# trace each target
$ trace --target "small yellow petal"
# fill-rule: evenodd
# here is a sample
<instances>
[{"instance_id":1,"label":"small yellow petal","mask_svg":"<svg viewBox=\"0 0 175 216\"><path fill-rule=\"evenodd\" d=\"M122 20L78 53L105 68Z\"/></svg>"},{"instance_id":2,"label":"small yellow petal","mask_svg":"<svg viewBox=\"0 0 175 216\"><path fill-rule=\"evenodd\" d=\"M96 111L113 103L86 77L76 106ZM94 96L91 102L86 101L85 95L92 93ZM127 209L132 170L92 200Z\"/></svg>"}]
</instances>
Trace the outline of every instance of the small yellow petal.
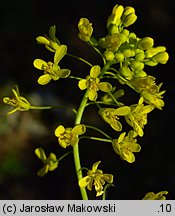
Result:
<instances>
[{"instance_id":1,"label":"small yellow petal","mask_svg":"<svg viewBox=\"0 0 175 216\"><path fill-rule=\"evenodd\" d=\"M43 69L44 65L46 68L47 64L44 60L40 59L35 59L33 63L34 67L36 67L38 69L43 70L44 68Z\"/></svg>"},{"instance_id":2,"label":"small yellow petal","mask_svg":"<svg viewBox=\"0 0 175 216\"><path fill-rule=\"evenodd\" d=\"M85 79L83 79L79 81L78 85L81 90L85 90L87 87L87 80Z\"/></svg>"},{"instance_id":3,"label":"small yellow petal","mask_svg":"<svg viewBox=\"0 0 175 216\"><path fill-rule=\"evenodd\" d=\"M64 126L60 125L55 129L55 136L57 137L61 137L59 136L65 133L65 129Z\"/></svg>"},{"instance_id":4,"label":"small yellow petal","mask_svg":"<svg viewBox=\"0 0 175 216\"><path fill-rule=\"evenodd\" d=\"M79 180L79 184L80 188L86 187L89 183L91 179L89 176L87 176Z\"/></svg>"},{"instance_id":5,"label":"small yellow petal","mask_svg":"<svg viewBox=\"0 0 175 216\"><path fill-rule=\"evenodd\" d=\"M45 85L49 83L51 79L51 77L47 74L40 76L38 80L38 83L41 85Z\"/></svg>"}]
</instances>

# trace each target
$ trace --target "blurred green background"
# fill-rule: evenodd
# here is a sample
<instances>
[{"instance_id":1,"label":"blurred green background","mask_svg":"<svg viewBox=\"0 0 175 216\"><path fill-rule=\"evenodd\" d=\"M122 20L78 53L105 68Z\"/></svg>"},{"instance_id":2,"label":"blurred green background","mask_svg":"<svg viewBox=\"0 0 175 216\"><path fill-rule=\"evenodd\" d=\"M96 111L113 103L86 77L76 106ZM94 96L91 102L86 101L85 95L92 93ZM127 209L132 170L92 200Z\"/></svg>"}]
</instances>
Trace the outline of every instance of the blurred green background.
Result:
<instances>
[{"instance_id":1,"label":"blurred green background","mask_svg":"<svg viewBox=\"0 0 175 216\"><path fill-rule=\"evenodd\" d=\"M37 45L35 38L46 33L51 25L56 25L58 37L62 43L67 45L70 53L79 55L96 64L100 63L98 56L86 45L77 38L77 23L81 17L87 17L93 24L95 38L106 35L106 20L115 4L121 4L135 8L138 19L129 29L134 32L140 37L149 36L154 38L155 46L166 45L170 58L167 64L145 69L147 73L156 77L157 84L164 82L162 89L166 90L164 98L166 104L163 111L155 110L148 117L148 124L145 128L145 136L138 140L142 147L142 151L136 155L136 162L132 164L122 161L108 144L85 141L80 146L80 151L82 155L82 165L90 168L95 161L103 160L99 167L106 173L114 173L116 187L109 189L108 199L142 199L147 192L151 191L158 192L162 190L169 191L168 199L175 199L175 168L174 164L175 138L174 128L175 116L174 102L175 94L174 86L175 82L174 73L175 66L174 55L175 42L174 37L174 25L175 17L173 7L173 1L147 0L148 1L124 0L116 1L110 0L96 1L92 0L86 1L65 1L17 0L13 1L7 0L1 2L0 27L0 68L1 72L0 89L1 100L0 105L0 199L81 199L74 170L73 157L70 156L63 160L58 169L41 178L35 174L42 165L34 154L34 148L43 147L48 155L51 150L60 156L66 152L60 148L53 132L59 124L73 126L74 114L65 110L56 110L23 112L7 116L8 106L3 105L2 98L10 93L15 84L19 85L20 92L35 105L60 105L77 107L83 94L77 87L77 82L69 79L51 83L45 86L38 86L37 81L40 74L33 66L33 60L37 58L48 59L52 57L50 53L41 46ZM65 57L61 63L77 73L85 73L89 69L83 64ZM100 125L101 121L96 115L96 110L89 108L85 121L89 124ZM135 95L131 90L125 100L130 102Z\"/></svg>"}]
</instances>

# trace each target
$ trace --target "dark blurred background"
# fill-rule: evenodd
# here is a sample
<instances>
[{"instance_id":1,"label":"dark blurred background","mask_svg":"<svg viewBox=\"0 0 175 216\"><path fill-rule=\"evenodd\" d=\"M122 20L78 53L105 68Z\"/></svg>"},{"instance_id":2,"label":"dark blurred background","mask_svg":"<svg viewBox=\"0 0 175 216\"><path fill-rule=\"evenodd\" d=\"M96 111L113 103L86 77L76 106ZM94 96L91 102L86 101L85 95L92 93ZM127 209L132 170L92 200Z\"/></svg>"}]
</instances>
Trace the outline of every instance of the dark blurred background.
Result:
<instances>
[{"instance_id":1,"label":"dark blurred background","mask_svg":"<svg viewBox=\"0 0 175 216\"><path fill-rule=\"evenodd\" d=\"M37 80L41 73L33 67L33 60L37 58L48 60L52 59L52 54L36 43L36 36L47 34L50 25L57 25L57 35L62 43L67 45L70 53L79 55L96 64L101 64L95 52L77 38L77 23L81 17L86 17L93 23L94 37L101 37L106 35L106 20L115 4L121 4L134 7L138 16L138 21L128 28L140 37L149 36L154 38L155 46L162 45L167 47L170 58L167 64L146 68L147 73L156 77L156 83L164 83L162 89L167 90L164 97L165 103L164 111L154 110L148 117L148 123L145 127L145 136L137 140L142 145L142 151L136 155L136 163L130 164L121 160L114 152L110 144L86 141L81 143L80 148L82 165L90 168L94 162L101 160L100 168L106 173L114 173L115 187L109 188L108 199L142 199L148 191L152 191L156 193L163 190L170 191L166 199L175 199L175 168L174 164L175 138L174 128L175 114L174 103L175 93L174 86L175 82L174 73L175 64L174 59L174 24L175 18L172 0L167 2L158 0L138 1L123 0L118 1L110 0L96 1L92 0L86 1L53 1L30 0L26 1L18 0L13 1L7 0L1 2L0 27L0 68L1 72L0 91L1 100L0 123L0 199L81 199L77 184L72 155L64 159L57 169L53 172L48 173L45 177L41 178L36 175L38 169L43 166L34 154L34 148L43 147L48 155L50 151L54 152L59 156L65 153L64 149L60 148L53 132L58 125L73 126L74 115L71 111L63 110L31 111L6 116L7 106L2 105L2 98L10 94L15 83L19 86L21 94L30 100L33 105L61 105L73 107L77 107L83 94L77 87L77 81L67 80L60 80L56 82L52 82L45 86L38 86ZM61 62L64 67L70 68L73 74L86 74L88 69L85 65L66 56ZM101 119L96 117L96 110L91 107L87 112L87 117L84 122L90 124L101 126ZM128 101L136 94L131 91L128 96ZM110 127L104 126L107 131ZM95 198L93 194L90 198Z\"/></svg>"}]
</instances>

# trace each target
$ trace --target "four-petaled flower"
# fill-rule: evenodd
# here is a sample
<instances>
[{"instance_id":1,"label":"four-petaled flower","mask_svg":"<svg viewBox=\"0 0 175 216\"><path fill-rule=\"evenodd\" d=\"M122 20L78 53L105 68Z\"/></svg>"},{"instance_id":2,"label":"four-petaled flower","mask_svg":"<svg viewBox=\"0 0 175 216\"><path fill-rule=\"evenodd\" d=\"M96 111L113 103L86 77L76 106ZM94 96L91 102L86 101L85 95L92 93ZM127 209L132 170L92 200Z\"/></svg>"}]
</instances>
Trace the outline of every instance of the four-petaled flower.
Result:
<instances>
[{"instance_id":1,"label":"four-petaled flower","mask_svg":"<svg viewBox=\"0 0 175 216\"><path fill-rule=\"evenodd\" d=\"M159 192L155 194L153 193L155 192L148 192L143 199L144 200L166 200L165 194L166 196L168 193L168 191L162 191L160 192Z\"/></svg>"},{"instance_id":2,"label":"four-petaled flower","mask_svg":"<svg viewBox=\"0 0 175 216\"><path fill-rule=\"evenodd\" d=\"M43 161L44 167L40 169L37 173L37 175L42 177L43 176L49 171L51 171L55 170L58 166L58 161L56 155L54 153L50 153L48 157L46 157L44 150L41 148L37 148L36 150L35 148L35 153L40 160L41 158L42 163Z\"/></svg>"},{"instance_id":3,"label":"four-petaled flower","mask_svg":"<svg viewBox=\"0 0 175 216\"><path fill-rule=\"evenodd\" d=\"M138 135L142 137L143 135L143 129L145 124L146 126L147 122L147 114L153 110L154 108L154 106L152 105L144 105L143 103L144 99L142 96L139 100L138 104L134 104L130 106L131 108L131 112L127 115L125 117L126 121L134 130Z\"/></svg>"},{"instance_id":4,"label":"four-petaled flower","mask_svg":"<svg viewBox=\"0 0 175 216\"><path fill-rule=\"evenodd\" d=\"M88 170L87 174L88 175L79 180L79 184L80 188L86 187L87 185L87 189L91 191L94 184L96 192L96 196L99 196L103 194L104 193L103 186L105 183L105 181L111 184L113 181L113 175L111 174L103 174L103 171L98 169L97 168L101 161L97 161L99 162L94 163L92 167L92 170Z\"/></svg>"},{"instance_id":5,"label":"four-petaled flower","mask_svg":"<svg viewBox=\"0 0 175 216\"><path fill-rule=\"evenodd\" d=\"M12 91L14 95L14 97L7 97L3 98L3 102L6 104L11 105L15 107L16 108L11 111L7 113L10 114L11 114L17 111L25 111L29 110L31 106L27 99L21 96L20 97L19 91L17 86L16 85L16 90L14 89L12 89Z\"/></svg>"},{"instance_id":6,"label":"four-petaled flower","mask_svg":"<svg viewBox=\"0 0 175 216\"><path fill-rule=\"evenodd\" d=\"M44 71L44 75L40 76L38 80L38 83L41 85L45 85L47 84L52 80L50 79L57 80L60 78L65 78L69 76L70 72L70 70L68 69L60 69L59 65L58 64L60 61L65 55L67 51L67 47L66 45L63 45L59 46L55 53L54 58L54 63L50 62L45 62L44 60L40 59L35 59L33 63L36 68Z\"/></svg>"},{"instance_id":7,"label":"four-petaled flower","mask_svg":"<svg viewBox=\"0 0 175 216\"><path fill-rule=\"evenodd\" d=\"M61 147L65 148L70 145L73 146L78 143L79 139L78 136L84 134L86 130L86 129L85 125L81 124L77 125L73 128L64 128L64 126L60 125L55 129L55 136L58 137L58 141Z\"/></svg>"},{"instance_id":8,"label":"four-petaled flower","mask_svg":"<svg viewBox=\"0 0 175 216\"><path fill-rule=\"evenodd\" d=\"M119 116L124 116L129 114L131 110L130 107L126 106L121 107L116 109L112 108L101 108L99 111L100 116L102 117L104 121L108 123L113 129L117 131L121 131L122 129L122 125L119 121L118 115Z\"/></svg>"},{"instance_id":9,"label":"four-petaled flower","mask_svg":"<svg viewBox=\"0 0 175 216\"><path fill-rule=\"evenodd\" d=\"M134 138L138 135L134 131L130 131L126 137L126 132L124 132L121 134L120 134L118 139L114 139L112 143L114 150L122 159L128 161L126 162L133 163L135 161L135 157L133 153L134 152L139 152L141 150L141 146L135 142L137 142L138 141Z\"/></svg>"},{"instance_id":10,"label":"four-petaled flower","mask_svg":"<svg viewBox=\"0 0 175 216\"><path fill-rule=\"evenodd\" d=\"M87 76L86 79L83 79L79 81L78 85L81 90L88 89L88 94L89 100L94 101L96 100L98 95L97 92L99 90L103 91L104 92L108 92L112 90L112 85L110 83L106 82L100 82L100 78L98 77L101 71L101 70L100 66L96 65L92 67L90 71L90 75Z\"/></svg>"}]
</instances>

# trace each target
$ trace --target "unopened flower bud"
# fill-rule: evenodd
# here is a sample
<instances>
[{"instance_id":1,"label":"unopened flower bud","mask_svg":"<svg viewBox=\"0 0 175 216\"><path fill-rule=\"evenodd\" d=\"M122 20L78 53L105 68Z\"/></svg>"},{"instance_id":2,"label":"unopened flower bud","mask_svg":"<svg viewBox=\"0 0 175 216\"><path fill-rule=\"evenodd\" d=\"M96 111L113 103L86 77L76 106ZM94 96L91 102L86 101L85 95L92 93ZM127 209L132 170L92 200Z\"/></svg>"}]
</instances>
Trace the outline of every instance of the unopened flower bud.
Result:
<instances>
[{"instance_id":1,"label":"unopened flower bud","mask_svg":"<svg viewBox=\"0 0 175 216\"><path fill-rule=\"evenodd\" d=\"M114 55L112 51L110 51L106 50L103 55L104 55L105 59L108 61L112 61L114 59Z\"/></svg>"},{"instance_id":2,"label":"unopened flower bud","mask_svg":"<svg viewBox=\"0 0 175 216\"><path fill-rule=\"evenodd\" d=\"M152 48L154 44L154 40L150 37L146 37L142 38L139 42L138 40L138 48L142 50L147 50L151 48L151 46Z\"/></svg>"},{"instance_id":3,"label":"unopened flower bud","mask_svg":"<svg viewBox=\"0 0 175 216\"><path fill-rule=\"evenodd\" d=\"M152 57L152 60L159 63L164 64L166 64L169 58L169 56L167 52L163 51L164 52L161 52Z\"/></svg>"},{"instance_id":4,"label":"unopened flower bud","mask_svg":"<svg viewBox=\"0 0 175 216\"><path fill-rule=\"evenodd\" d=\"M131 49L124 49L122 52L124 56L124 57L128 58L126 57L131 57L135 55L135 52Z\"/></svg>"},{"instance_id":5,"label":"unopened flower bud","mask_svg":"<svg viewBox=\"0 0 175 216\"><path fill-rule=\"evenodd\" d=\"M140 61L144 60L145 56L144 52L142 50L142 53L140 49L140 52L136 53L135 58L136 60Z\"/></svg>"},{"instance_id":6,"label":"unopened flower bud","mask_svg":"<svg viewBox=\"0 0 175 216\"><path fill-rule=\"evenodd\" d=\"M78 36L81 40L85 42L89 41L93 31L92 25L87 18L81 18L79 21L78 25L79 31Z\"/></svg>"},{"instance_id":7,"label":"unopened flower bud","mask_svg":"<svg viewBox=\"0 0 175 216\"><path fill-rule=\"evenodd\" d=\"M122 34L119 34L120 41L121 43L125 43L128 39L128 38L125 34L121 33Z\"/></svg>"},{"instance_id":8,"label":"unopened flower bud","mask_svg":"<svg viewBox=\"0 0 175 216\"><path fill-rule=\"evenodd\" d=\"M112 11L111 17L110 15L107 21L107 27L111 24L115 24L117 26L119 25L121 21L121 17L124 10L124 7L121 5L117 5L119 4L115 5Z\"/></svg>"},{"instance_id":9,"label":"unopened flower bud","mask_svg":"<svg viewBox=\"0 0 175 216\"><path fill-rule=\"evenodd\" d=\"M118 62L122 62L124 60L124 56L123 53L119 52L116 52L114 55L114 57L117 63Z\"/></svg>"},{"instance_id":10,"label":"unopened flower bud","mask_svg":"<svg viewBox=\"0 0 175 216\"><path fill-rule=\"evenodd\" d=\"M151 60L147 60L149 61L145 61L144 64L150 66L155 66L159 63Z\"/></svg>"},{"instance_id":11,"label":"unopened flower bud","mask_svg":"<svg viewBox=\"0 0 175 216\"><path fill-rule=\"evenodd\" d=\"M137 60L132 60L131 62L130 60L130 65L133 69L138 70L143 70L144 66L144 63L141 62Z\"/></svg>"},{"instance_id":12,"label":"unopened flower bud","mask_svg":"<svg viewBox=\"0 0 175 216\"><path fill-rule=\"evenodd\" d=\"M159 47L153 47L145 51L145 57L148 58L152 58L152 57L160 52L162 52L166 50L166 47L162 46L157 46Z\"/></svg>"},{"instance_id":13,"label":"unopened flower bud","mask_svg":"<svg viewBox=\"0 0 175 216\"><path fill-rule=\"evenodd\" d=\"M132 13L135 13L135 9L134 8L130 6L126 6L123 13L122 17L126 17L128 15Z\"/></svg>"},{"instance_id":14,"label":"unopened flower bud","mask_svg":"<svg viewBox=\"0 0 175 216\"><path fill-rule=\"evenodd\" d=\"M131 80L133 76L133 72L128 68L130 67L125 66L123 68L122 66L119 70L120 74L125 78L129 80Z\"/></svg>"},{"instance_id":15,"label":"unopened flower bud","mask_svg":"<svg viewBox=\"0 0 175 216\"><path fill-rule=\"evenodd\" d=\"M115 51L118 49L121 43L120 41L119 34L115 33L117 34L109 35L107 35L105 39L105 47L109 50L114 52Z\"/></svg>"},{"instance_id":16,"label":"unopened flower bud","mask_svg":"<svg viewBox=\"0 0 175 216\"><path fill-rule=\"evenodd\" d=\"M137 17L135 13L130 13L132 14L128 14L124 19L123 22L123 26L126 27L127 27L133 24L137 19Z\"/></svg>"}]
</instances>

